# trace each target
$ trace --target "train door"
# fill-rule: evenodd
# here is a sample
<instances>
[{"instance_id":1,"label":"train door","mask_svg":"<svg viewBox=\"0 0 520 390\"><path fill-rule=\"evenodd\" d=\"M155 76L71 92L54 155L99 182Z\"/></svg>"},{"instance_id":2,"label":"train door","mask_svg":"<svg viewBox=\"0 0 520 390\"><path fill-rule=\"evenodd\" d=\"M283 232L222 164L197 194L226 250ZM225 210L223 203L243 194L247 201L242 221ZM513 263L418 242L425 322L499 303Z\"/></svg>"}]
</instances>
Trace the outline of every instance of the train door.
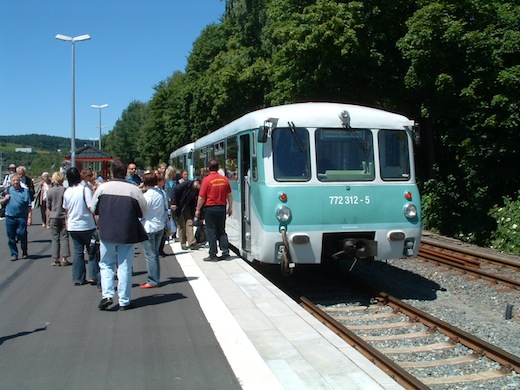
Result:
<instances>
[{"instance_id":1,"label":"train door","mask_svg":"<svg viewBox=\"0 0 520 390\"><path fill-rule=\"evenodd\" d=\"M241 177L239 181L240 185L241 203L242 207L241 214L242 215L241 228L242 235L241 240L243 250L247 252L251 252L251 198L250 194L251 186L251 147L250 134L240 135L239 147L240 149L240 168L239 173Z\"/></svg>"},{"instance_id":2,"label":"train door","mask_svg":"<svg viewBox=\"0 0 520 390\"><path fill-rule=\"evenodd\" d=\"M193 181L195 172L193 161L194 161L194 151L192 150L188 152L188 154L184 157L186 158L185 165L185 169L189 170L188 171L188 179Z\"/></svg>"}]
</instances>

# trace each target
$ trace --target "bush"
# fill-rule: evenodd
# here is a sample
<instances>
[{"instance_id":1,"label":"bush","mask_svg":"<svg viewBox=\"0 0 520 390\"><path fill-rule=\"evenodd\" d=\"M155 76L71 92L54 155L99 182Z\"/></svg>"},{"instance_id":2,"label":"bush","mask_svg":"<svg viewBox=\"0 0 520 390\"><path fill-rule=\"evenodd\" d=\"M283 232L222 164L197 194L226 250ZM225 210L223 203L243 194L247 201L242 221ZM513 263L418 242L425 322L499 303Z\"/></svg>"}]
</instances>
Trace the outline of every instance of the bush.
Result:
<instances>
[{"instance_id":1,"label":"bush","mask_svg":"<svg viewBox=\"0 0 520 390\"><path fill-rule=\"evenodd\" d=\"M494 218L497 224L497 228L492 234L492 239L491 243L492 247L498 250L515 254L520 256L520 236L519 232L520 226L520 190L517 195L517 199L513 201L508 197L504 197L504 206L496 206L490 210L489 215Z\"/></svg>"},{"instance_id":2,"label":"bush","mask_svg":"<svg viewBox=\"0 0 520 390\"><path fill-rule=\"evenodd\" d=\"M451 236L457 235L461 229L461 215L458 206L463 202L460 198L460 191L457 190L456 181L453 176L449 176L446 183L440 180L435 179L431 179L425 182L421 191L422 215L423 228L434 232Z\"/></svg>"},{"instance_id":3,"label":"bush","mask_svg":"<svg viewBox=\"0 0 520 390\"><path fill-rule=\"evenodd\" d=\"M436 179L431 179L425 182L421 188L422 214L423 228L431 231L467 242L479 245L488 245L491 234L496 228L495 220L488 214L491 205L486 187L469 187L468 182L458 179L453 175L448 175L444 180Z\"/></svg>"}]
</instances>

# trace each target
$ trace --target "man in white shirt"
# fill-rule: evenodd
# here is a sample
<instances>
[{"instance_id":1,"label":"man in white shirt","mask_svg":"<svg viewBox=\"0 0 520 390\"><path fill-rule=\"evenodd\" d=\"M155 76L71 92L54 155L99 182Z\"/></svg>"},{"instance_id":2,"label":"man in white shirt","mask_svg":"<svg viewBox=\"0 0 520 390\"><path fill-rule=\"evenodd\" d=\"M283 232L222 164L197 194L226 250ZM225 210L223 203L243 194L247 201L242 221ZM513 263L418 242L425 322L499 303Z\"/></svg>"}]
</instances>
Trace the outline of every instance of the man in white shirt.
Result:
<instances>
[{"instance_id":1,"label":"man in white shirt","mask_svg":"<svg viewBox=\"0 0 520 390\"><path fill-rule=\"evenodd\" d=\"M11 177L15 172L16 174L16 165L11 163L8 168L9 172L4 178L3 182L3 186L6 188L10 186L11 184Z\"/></svg>"}]
</instances>

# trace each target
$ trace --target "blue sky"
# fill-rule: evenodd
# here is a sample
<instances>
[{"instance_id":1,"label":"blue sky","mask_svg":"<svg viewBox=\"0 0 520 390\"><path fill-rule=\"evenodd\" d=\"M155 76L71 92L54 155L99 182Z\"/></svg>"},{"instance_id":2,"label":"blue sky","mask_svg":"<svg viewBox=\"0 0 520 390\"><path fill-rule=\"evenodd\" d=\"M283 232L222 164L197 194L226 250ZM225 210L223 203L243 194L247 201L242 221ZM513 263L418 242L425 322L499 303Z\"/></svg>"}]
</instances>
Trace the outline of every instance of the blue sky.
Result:
<instances>
[{"instance_id":1,"label":"blue sky","mask_svg":"<svg viewBox=\"0 0 520 390\"><path fill-rule=\"evenodd\" d=\"M89 33L91 40L75 43L76 139L99 138L99 110L90 105L110 104L102 110L103 133L111 130L125 108L134 100L146 102L153 96L154 86L178 70L185 71L186 62L195 40L207 25L220 22L226 1L214 0L0 0L0 135L41 134L70 137L72 126L72 43L55 39L56 33L72 37Z\"/></svg>"}]
</instances>

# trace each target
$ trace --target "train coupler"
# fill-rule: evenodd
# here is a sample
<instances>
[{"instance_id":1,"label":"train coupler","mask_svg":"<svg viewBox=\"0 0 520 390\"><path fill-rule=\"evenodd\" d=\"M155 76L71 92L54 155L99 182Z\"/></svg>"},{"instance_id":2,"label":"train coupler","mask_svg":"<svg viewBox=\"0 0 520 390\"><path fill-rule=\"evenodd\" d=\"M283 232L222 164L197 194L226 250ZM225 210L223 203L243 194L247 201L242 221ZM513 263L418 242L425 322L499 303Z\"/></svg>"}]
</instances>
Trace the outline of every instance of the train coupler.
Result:
<instances>
[{"instance_id":1,"label":"train coupler","mask_svg":"<svg viewBox=\"0 0 520 390\"><path fill-rule=\"evenodd\" d=\"M295 263L291 260L290 256L287 251L286 247L284 245L280 245L278 249L278 251L277 256L280 261L282 275L289 276L292 274L293 270L295 267Z\"/></svg>"},{"instance_id":2,"label":"train coupler","mask_svg":"<svg viewBox=\"0 0 520 390\"><path fill-rule=\"evenodd\" d=\"M373 257L377 255L377 242L372 240L360 239L356 239L350 238L343 241L343 251L348 257L352 258L361 259L366 258Z\"/></svg>"}]
</instances>

